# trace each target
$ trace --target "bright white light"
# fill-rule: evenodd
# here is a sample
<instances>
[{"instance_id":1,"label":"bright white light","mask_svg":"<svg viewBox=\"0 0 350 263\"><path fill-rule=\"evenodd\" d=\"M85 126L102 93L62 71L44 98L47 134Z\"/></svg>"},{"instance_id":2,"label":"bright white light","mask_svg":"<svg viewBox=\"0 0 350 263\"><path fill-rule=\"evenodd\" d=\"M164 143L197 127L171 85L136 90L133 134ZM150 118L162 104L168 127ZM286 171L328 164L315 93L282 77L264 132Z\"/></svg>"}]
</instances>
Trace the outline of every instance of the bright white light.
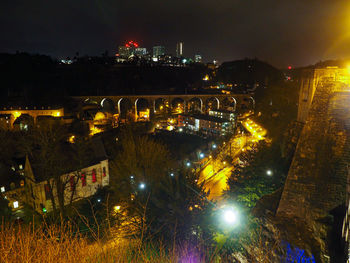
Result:
<instances>
[{"instance_id":1,"label":"bright white light","mask_svg":"<svg viewBox=\"0 0 350 263\"><path fill-rule=\"evenodd\" d=\"M19 204L18 205L18 201L14 201L16 202L13 202L13 206L14 208L18 208Z\"/></svg>"},{"instance_id":2,"label":"bright white light","mask_svg":"<svg viewBox=\"0 0 350 263\"><path fill-rule=\"evenodd\" d=\"M186 164L188 168L190 166L190 162L188 162Z\"/></svg>"},{"instance_id":3,"label":"bright white light","mask_svg":"<svg viewBox=\"0 0 350 263\"><path fill-rule=\"evenodd\" d=\"M181 128L180 127L179 132L182 132L184 130Z\"/></svg>"},{"instance_id":4,"label":"bright white light","mask_svg":"<svg viewBox=\"0 0 350 263\"><path fill-rule=\"evenodd\" d=\"M212 147L215 149L216 147L217 149L217 145L215 143Z\"/></svg>"},{"instance_id":5,"label":"bright white light","mask_svg":"<svg viewBox=\"0 0 350 263\"><path fill-rule=\"evenodd\" d=\"M134 179L134 176L130 176L131 179Z\"/></svg>"},{"instance_id":6,"label":"bright white light","mask_svg":"<svg viewBox=\"0 0 350 263\"><path fill-rule=\"evenodd\" d=\"M272 171L271 170L267 170L266 173L267 175L271 176L272 175Z\"/></svg>"},{"instance_id":7,"label":"bright white light","mask_svg":"<svg viewBox=\"0 0 350 263\"><path fill-rule=\"evenodd\" d=\"M200 158L204 158L204 153L200 153Z\"/></svg>"},{"instance_id":8,"label":"bright white light","mask_svg":"<svg viewBox=\"0 0 350 263\"><path fill-rule=\"evenodd\" d=\"M97 199L97 202L101 202L101 199Z\"/></svg>"},{"instance_id":9,"label":"bright white light","mask_svg":"<svg viewBox=\"0 0 350 263\"><path fill-rule=\"evenodd\" d=\"M174 173L172 173L169 175L173 177L174 175Z\"/></svg>"},{"instance_id":10,"label":"bright white light","mask_svg":"<svg viewBox=\"0 0 350 263\"><path fill-rule=\"evenodd\" d=\"M3 185L1 188L1 192L5 192L5 187Z\"/></svg>"},{"instance_id":11,"label":"bright white light","mask_svg":"<svg viewBox=\"0 0 350 263\"><path fill-rule=\"evenodd\" d=\"M231 208L232 209L229 209L225 210L223 214L223 218L225 222L231 225L237 224L238 222L238 215L237 211Z\"/></svg>"},{"instance_id":12,"label":"bright white light","mask_svg":"<svg viewBox=\"0 0 350 263\"><path fill-rule=\"evenodd\" d=\"M140 189L144 189L145 188L145 184L144 183L140 183L139 187Z\"/></svg>"}]
</instances>

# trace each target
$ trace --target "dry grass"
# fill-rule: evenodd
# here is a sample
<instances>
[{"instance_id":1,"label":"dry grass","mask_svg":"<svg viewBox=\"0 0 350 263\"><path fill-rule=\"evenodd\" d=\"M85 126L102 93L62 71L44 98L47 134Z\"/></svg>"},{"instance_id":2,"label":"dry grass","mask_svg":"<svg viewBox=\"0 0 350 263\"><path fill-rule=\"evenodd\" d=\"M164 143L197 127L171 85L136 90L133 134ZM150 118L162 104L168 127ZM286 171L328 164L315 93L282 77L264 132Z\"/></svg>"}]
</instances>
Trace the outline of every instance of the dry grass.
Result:
<instances>
[{"instance_id":1,"label":"dry grass","mask_svg":"<svg viewBox=\"0 0 350 263\"><path fill-rule=\"evenodd\" d=\"M0 263L27 263L31 262L36 263L56 263L85 262L90 263L97 262L101 263L112 262L124 263L129 262L140 262L165 263L169 262L184 263L215 262L214 257L211 258L205 253L200 254L198 249L193 250L188 246L167 248L161 244L144 243L139 240L120 239L103 243L99 241L93 243L89 243L86 238L76 234L69 226L56 227L52 226L48 226L36 228L29 226L19 226L7 225L0 228Z\"/></svg>"}]
</instances>

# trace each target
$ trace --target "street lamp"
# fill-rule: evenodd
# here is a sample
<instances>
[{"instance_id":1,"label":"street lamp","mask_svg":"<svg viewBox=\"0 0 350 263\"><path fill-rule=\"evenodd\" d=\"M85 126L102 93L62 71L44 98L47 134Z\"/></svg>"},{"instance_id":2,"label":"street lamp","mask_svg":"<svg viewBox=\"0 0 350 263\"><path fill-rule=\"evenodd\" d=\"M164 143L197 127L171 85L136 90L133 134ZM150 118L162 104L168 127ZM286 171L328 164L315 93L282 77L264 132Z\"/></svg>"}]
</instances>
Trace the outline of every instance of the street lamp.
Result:
<instances>
[{"instance_id":1,"label":"street lamp","mask_svg":"<svg viewBox=\"0 0 350 263\"><path fill-rule=\"evenodd\" d=\"M189 166L191 165L189 161L186 163L186 164L187 167L191 167Z\"/></svg>"},{"instance_id":2,"label":"street lamp","mask_svg":"<svg viewBox=\"0 0 350 263\"><path fill-rule=\"evenodd\" d=\"M141 190L145 189L145 185L146 187L145 183L140 183L139 187Z\"/></svg>"},{"instance_id":3,"label":"street lamp","mask_svg":"<svg viewBox=\"0 0 350 263\"><path fill-rule=\"evenodd\" d=\"M173 177L174 175L174 173L170 173L170 176Z\"/></svg>"},{"instance_id":4,"label":"street lamp","mask_svg":"<svg viewBox=\"0 0 350 263\"><path fill-rule=\"evenodd\" d=\"M222 209L221 218L223 222L224 222L226 227L228 226L233 227L237 226L239 223L239 211L234 207L224 207L223 211Z\"/></svg>"},{"instance_id":5,"label":"street lamp","mask_svg":"<svg viewBox=\"0 0 350 263\"><path fill-rule=\"evenodd\" d=\"M201 159L204 158L204 153L200 153L200 157Z\"/></svg>"},{"instance_id":6,"label":"street lamp","mask_svg":"<svg viewBox=\"0 0 350 263\"><path fill-rule=\"evenodd\" d=\"M267 170L266 173L269 177L270 176L274 173L270 170Z\"/></svg>"},{"instance_id":7,"label":"street lamp","mask_svg":"<svg viewBox=\"0 0 350 263\"><path fill-rule=\"evenodd\" d=\"M213 144L212 148L215 149L217 148L217 145L215 144Z\"/></svg>"}]
</instances>

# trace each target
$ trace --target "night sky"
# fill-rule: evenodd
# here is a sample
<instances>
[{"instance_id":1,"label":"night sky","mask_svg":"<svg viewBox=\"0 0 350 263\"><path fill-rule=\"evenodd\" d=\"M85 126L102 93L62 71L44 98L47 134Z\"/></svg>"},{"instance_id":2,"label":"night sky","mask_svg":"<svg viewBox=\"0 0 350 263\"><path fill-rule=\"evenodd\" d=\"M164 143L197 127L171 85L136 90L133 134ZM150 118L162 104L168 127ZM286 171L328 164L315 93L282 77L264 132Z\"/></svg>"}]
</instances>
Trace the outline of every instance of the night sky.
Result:
<instances>
[{"instance_id":1,"label":"night sky","mask_svg":"<svg viewBox=\"0 0 350 263\"><path fill-rule=\"evenodd\" d=\"M46 54L59 58L73 56L78 51L80 55L99 55L107 49L112 55L119 45L130 39L137 41L144 47L150 48L154 45L165 45L167 53L175 54L176 42L183 41L185 56L191 57L195 54L202 54L205 62L216 58L220 62L255 56L278 67L308 65L322 60L336 58L350 58L350 1L340 0L196 0L34 0L0 0L0 52L9 52L22 51Z\"/></svg>"}]
</instances>

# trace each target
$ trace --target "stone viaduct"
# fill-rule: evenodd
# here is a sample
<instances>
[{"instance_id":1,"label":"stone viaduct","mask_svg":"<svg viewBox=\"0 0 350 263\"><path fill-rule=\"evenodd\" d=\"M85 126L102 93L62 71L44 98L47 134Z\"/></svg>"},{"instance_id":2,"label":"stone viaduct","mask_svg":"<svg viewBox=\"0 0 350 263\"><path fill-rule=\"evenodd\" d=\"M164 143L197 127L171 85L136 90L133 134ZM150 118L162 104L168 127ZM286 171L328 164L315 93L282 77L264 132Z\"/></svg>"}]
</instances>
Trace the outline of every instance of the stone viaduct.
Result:
<instances>
[{"instance_id":1,"label":"stone viaduct","mask_svg":"<svg viewBox=\"0 0 350 263\"><path fill-rule=\"evenodd\" d=\"M255 101L250 94L181 94L177 95L126 95L104 96L88 96L72 97L83 102L94 102L99 104L103 106L105 102L109 101L113 103L118 110L118 113L121 113L121 104L124 99L130 102L135 112L136 117L138 109L138 104L141 99L146 100L148 105L150 109L154 112L156 111L156 102L168 102L171 108L174 100L181 100L184 105L185 112L187 107L190 102L195 101L199 102L199 106L200 112L204 112L207 105L210 100L216 101L217 108L219 109L223 102L228 100L231 103L233 103L234 110L242 105L245 105L253 109L254 109L255 105Z\"/></svg>"},{"instance_id":2,"label":"stone viaduct","mask_svg":"<svg viewBox=\"0 0 350 263\"><path fill-rule=\"evenodd\" d=\"M316 262L329 262L330 257L329 242L329 234L334 230L335 214L346 201L347 166L350 162L350 94L349 81L350 75L347 69L341 69L333 67L321 69L305 70L302 75L298 109L298 120L303 126L276 213L276 218L282 220L287 225L293 226L293 230L288 233L294 240L302 242L299 246L308 246L309 251L316 255Z\"/></svg>"}]
</instances>

